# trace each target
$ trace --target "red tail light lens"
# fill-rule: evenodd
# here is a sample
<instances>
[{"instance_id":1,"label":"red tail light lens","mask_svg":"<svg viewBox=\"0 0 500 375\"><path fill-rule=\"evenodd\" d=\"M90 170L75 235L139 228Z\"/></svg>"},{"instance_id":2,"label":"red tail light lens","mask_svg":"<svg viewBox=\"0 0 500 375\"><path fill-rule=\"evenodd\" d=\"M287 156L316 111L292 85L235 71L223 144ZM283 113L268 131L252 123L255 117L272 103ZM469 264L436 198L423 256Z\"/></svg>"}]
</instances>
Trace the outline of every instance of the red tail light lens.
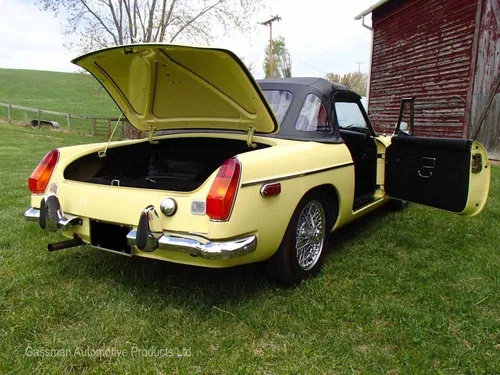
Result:
<instances>
[{"instance_id":1,"label":"red tail light lens","mask_svg":"<svg viewBox=\"0 0 500 375\"><path fill-rule=\"evenodd\" d=\"M58 160L59 156L59 150L53 150L48 152L35 169L32 173L28 180L29 184L29 190L34 194L40 194L44 193L46 189L53 172Z\"/></svg>"},{"instance_id":2,"label":"red tail light lens","mask_svg":"<svg viewBox=\"0 0 500 375\"><path fill-rule=\"evenodd\" d=\"M209 193L206 199L206 214L213 220L225 221L229 219L236 196L241 170L241 164L237 158L232 158L225 161L221 167L212 185Z\"/></svg>"}]
</instances>

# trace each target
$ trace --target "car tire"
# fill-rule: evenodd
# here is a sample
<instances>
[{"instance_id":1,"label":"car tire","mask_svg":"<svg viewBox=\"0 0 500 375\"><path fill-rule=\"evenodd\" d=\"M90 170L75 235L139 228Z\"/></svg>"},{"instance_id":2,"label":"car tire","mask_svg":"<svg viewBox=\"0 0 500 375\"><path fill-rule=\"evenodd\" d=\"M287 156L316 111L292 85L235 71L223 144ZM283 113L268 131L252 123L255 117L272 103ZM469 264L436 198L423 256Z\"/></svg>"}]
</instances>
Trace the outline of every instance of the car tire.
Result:
<instances>
[{"instance_id":1,"label":"car tire","mask_svg":"<svg viewBox=\"0 0 500 375\"><path fill-rule=\"evenodd\" d=\"M325 208L328 207L322 195L313 193L305 196L299 203L293 214L282 241L277 251L266 263L265 267L267 278L271 281L284 286L292 286L318 273L324 260L329 235L328 218L328 213ZM313 223L313 229L309 223Z\"/></svg>"}]
</instances>

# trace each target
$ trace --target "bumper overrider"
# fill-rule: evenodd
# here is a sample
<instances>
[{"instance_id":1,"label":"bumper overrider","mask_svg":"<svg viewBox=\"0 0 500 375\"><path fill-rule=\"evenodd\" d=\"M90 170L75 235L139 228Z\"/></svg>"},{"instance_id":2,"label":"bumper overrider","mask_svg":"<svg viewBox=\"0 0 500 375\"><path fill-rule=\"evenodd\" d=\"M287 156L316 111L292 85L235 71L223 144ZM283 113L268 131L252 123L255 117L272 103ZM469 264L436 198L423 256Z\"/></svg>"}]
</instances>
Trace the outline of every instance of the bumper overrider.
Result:
<instances>
[{"instance_id":1,"label":"bumper overrider","mask_svg":"<svg viewBox=\"0 0 500 375\"><path fill-rule=\"evenodd\" d=\"M136 247L140 250L146 252L152 252L158 249L186 253L191 255L209 259L228 259L242 256L254 252L257 246L257 239L255 235L251 235L220 241L211 241L199 235L193 234L182 234L163 231L157 211L153 206L148 206L141 213L137 230L131 230L126 236L128 244ZM54 194L50 194L43 197L41 202L40 209L30 208L25 211L24 216L28 221L37 221L42 229L49 231L68 230L72 227L82 225L83 221L80 217L63 213L58 197ZM49 250L82 245L83 241L75 236L73 240L67 241L68 246L62 246L59 242L56 247L49 245Z\"/></svg>"}]
</instances>

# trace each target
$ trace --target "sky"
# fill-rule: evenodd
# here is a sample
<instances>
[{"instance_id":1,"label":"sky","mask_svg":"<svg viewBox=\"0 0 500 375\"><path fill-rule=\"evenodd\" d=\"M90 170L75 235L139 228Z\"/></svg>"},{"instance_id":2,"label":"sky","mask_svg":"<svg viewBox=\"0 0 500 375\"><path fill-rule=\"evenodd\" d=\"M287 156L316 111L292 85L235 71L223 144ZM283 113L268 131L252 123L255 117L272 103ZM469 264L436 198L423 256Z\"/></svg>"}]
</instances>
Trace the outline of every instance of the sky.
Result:
<instances>
[{"instance_id":1,"label":"sky","mask_svg":"<svg viewBox=\"0 0 500 375\"><path fill-rule=\"evenodd\" d=\"M367 72L370 55L371 31L361 26L361 21L354 21L355 16L375 3L378 0L358 0L354 1L336 0L273 0L268 2L269 6L256 14L252 23L256 25L250 35L236 34L217 38L212 45L232 50L247 62L253 62L253 72L256 78L264 78L262 66L264 58L264 49L269 41L269 28L258 24L277 14L282 20L273 24L273 36L284 36L292 58L292 76L323 76L328 72L343 74L358 70L357 62L362 62L360 68L362 72ZM71 59L78 56L78 52L67 50L64 45L65 41L61 32L64 19L55 17L52 13L40 10L33 0L0 0L0 68L10 68L74 72L77 68L70 63Z\"/></svg>"}]
</instances>

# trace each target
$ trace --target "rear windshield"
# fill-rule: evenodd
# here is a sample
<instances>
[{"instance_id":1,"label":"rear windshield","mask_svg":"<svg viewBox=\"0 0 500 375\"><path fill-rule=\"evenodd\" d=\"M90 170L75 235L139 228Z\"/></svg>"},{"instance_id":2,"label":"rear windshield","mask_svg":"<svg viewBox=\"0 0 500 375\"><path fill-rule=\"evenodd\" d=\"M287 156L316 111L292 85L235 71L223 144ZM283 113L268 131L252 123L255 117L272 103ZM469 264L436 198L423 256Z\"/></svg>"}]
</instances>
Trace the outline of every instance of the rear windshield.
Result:
<instances>
[{"instance_id":1,"label":"rear windshield","mask_svg":"<svg viewBox=\"0 0 500 375\"><path fill-rule=\"evenodd\" d=\"M263 90L264 95L269 103L279 123L281 123L285 116L292 100L292 93L282 90Z\"/></svg>"}]
</instances>

